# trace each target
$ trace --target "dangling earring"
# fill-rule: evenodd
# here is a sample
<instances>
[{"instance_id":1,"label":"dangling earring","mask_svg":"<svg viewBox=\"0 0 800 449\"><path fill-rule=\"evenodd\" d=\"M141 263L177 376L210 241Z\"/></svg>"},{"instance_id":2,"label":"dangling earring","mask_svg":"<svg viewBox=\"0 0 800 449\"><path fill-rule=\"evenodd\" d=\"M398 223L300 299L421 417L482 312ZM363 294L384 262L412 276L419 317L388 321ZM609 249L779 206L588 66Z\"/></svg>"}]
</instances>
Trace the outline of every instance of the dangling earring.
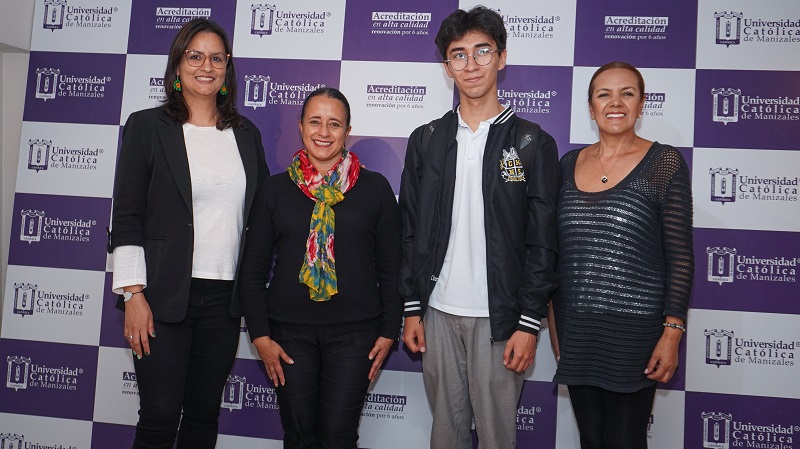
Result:
<instances>
[{"instance_id":1,"label":"dangling earring","mask_svg":"<svg viewBox=\"0 0 800 449\"><path fill-rule=\"evenodd\" d=\"M224 96L228 94L229 92L228 88L226 84L223 84L219 92L219 94Z\"/></svg>"},{"instance_id":2,"label":"dangling earring","mask_svg":"<svg viewBox=\"0 0 800 449\"><path fill-rule=\"evenodd\" d=\"M182 90L181 83L179 78L177 74L176 77L176 78L173 83L173 87L174 91L181 92Z\"/></svg>"}]
</instances>

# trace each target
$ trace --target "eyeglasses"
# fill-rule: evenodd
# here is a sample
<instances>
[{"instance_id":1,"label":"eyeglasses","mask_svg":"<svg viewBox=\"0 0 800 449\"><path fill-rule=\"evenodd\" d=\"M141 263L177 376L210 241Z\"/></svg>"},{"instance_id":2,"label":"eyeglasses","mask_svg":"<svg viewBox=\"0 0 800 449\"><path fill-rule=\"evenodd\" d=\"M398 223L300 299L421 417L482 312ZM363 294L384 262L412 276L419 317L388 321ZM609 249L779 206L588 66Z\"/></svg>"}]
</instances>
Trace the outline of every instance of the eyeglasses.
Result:
<instances>
[{"instance_id":1,"label":"eyeglasses","mask_svg":"<svg viewBox=\"0 0 800 449\"><path fill-rule=\"evenodd\" d=\"M185 50L186 59L188 64L193 67L201 67L205 63L207 56L203 53L196 51ZM219 53L210 54L211 65L215 68L220 69L226 68L230 58L230 54Z\"/></svg>"},{"instance_id":2,"label":"eyeglasses","mask_svg":"<svg viewBox=\"0 0 800 449\"><path fill-rule=\"evenodd\" d=\"M492 60L492 54L501 52L503 50L492 50L488 48L480 48L473 53L472 57L476 64L480 66L487 66ZM468 64L468 62L470 55L463 53L456 53L451 55L450 59L446 59L442 62L448 63L453 70L459 71L465 69Z\"/></svg>"}]
</instances>

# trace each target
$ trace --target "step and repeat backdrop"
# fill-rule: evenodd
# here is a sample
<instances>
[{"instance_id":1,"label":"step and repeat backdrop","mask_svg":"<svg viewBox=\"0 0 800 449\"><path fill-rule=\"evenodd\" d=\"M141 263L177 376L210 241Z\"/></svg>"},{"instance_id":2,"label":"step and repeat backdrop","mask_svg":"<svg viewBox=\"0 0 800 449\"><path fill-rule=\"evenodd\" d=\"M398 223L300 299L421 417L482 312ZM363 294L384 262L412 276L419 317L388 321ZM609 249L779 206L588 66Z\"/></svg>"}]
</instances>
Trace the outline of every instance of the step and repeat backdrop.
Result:
<instances>
[{"instance_id":1,"label":"step and repeat backdrop","mask_svg":"<svg viewBox=\"0 0 800 449\"><path fill-rule=\"evenodd\" d=\"M296 123L305 95L320 86L338 86L352 102L353 129L349 145L369 168L383 172L397 192L407 136L415 128L454 106L457 96L440 63L433 40L441 20L455 9L475 6L471 1L270 0L36 0L24 115L0 345L0 448L100 449L126 447L132 438L138 407L137 386L130 351L122 335L122 314L113 307L105 229L110 223L112 186L122 126L131 112L156 105L164 95L163 76L168 46L183 21L208 16L225 27L231 37L239 87L238 109L260 127L271 172L283 171L300 144ZM800 449L800 298L797 278L800 238L800 4L795 0L687 0L679 2L643 2L639 0L487 0L503 17L509 33L507 67L501 72L498 93L502 103L541 125L556 138L561 152L598 140L585 103L588 80L597 66L612 60L626 60L643 69L648 94L638 134L681 148L693 172L696 276L689 328L681 348L681 366L673 380L659 389L649 428L650 448L749 448ZM422 383L420 361L399 342L367 397L362 417L360 447L373 449L428 448L431 418ZM282 432L274 392L250 343L243 323L239 354L222 399L220 448L280 448ZM516 422L520 447L577 449L577 433L566 390L551 382L556 364L546 335L541 336L537 361L527 374Z\"/></svg>"}]
</instances>

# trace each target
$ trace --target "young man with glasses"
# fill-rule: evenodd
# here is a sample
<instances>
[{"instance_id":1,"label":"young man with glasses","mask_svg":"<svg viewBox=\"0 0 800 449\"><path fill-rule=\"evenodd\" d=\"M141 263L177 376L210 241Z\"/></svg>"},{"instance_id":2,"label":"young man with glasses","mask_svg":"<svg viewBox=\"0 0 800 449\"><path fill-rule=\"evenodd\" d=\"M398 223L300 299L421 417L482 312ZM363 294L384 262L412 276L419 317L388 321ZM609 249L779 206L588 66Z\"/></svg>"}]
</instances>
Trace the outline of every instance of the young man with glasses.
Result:
<instances>
[{"instance_id":1,"label":"young man with glasses","mask_svg":"<svg viewBox=\"0 0 800 449\"><path fill-rule=\"evenodd\" d=\"M541 319L547 315L547 301L558 285L554 270L556 253L555 211L559 184L557 147L552 137L535 124L522 119L499 103L496 80L506 61L506 31L501 16L485 7L476 7L467 12L457 9L441 23L436 39L446 73L453 79L459 92L460 106L438 119L415 130L409 138L399 198L403 223L403 260L401 266L401 290L405 304L404 341L412 352L423 352L423 379L433 414L431 449L472 449L471 428L473 417L481 448L514 448L516 443L516 411L525 371L533 362Z\"/></svg>"}]
</instances>

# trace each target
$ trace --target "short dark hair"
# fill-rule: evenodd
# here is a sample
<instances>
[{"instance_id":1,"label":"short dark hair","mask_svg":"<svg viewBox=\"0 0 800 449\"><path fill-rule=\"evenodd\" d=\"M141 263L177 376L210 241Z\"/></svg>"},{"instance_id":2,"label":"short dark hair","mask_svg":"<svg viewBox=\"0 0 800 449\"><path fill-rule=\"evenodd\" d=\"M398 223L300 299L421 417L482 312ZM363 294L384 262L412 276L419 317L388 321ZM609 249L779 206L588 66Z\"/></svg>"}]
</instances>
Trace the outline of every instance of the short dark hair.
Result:
<instances>
[{"instance_id":1,"label":"short dark hair","mask_svg":"<svg viewBox=\"0 0 800 449\"><path fill-rule=\"evenodd\" d=\"M485 34L493 40L501 52L506 49L507 33L502 17L496 12L484 6L479 5L467 11L456 10L443 20L438 31L435 41L443 60L447 59L446 50L452 42L460 39L469 32L473 31Z\"/></svg>"},{"instance_id":2,"label":"short dark hair","mask_svg":"<svg viewBox=\"0 0 800 449\"><path fill-rule=\"evenodd\" d=\"M596 70L590 81L588 89L588 101L591 101L594 88L594 81L600 74L608 70L615 69L623 69L631 71L636 76L641 99L645 97L645 85L643 77L638 69L629 63L621 61L614 61L605 64Z\"/></svg>"},{"instance_id":3,"label":"short dark hair","mask_svg":"<svg viewBox=\"0 0 800 449\"><path fill-rule=\"evenodd\" d=\"M170 48L164 78L164 84L166 96L163 107L167 114L180 123L187 122L190 114L182 93L174 89L173 84L177 77L176 72L191 40L198 34L204 32L210 32L218 35L222 41L227 54L231 55L232 51L228 37L224 29L215 22L207 19L199 18L185 23L174 38ZM218 115L216 127L221 130L230 127L240 125L240 119L235 105L237 89L235 68L231 58L229 59L224 82L228 91L227 95L217 94L216 101Z\"/></svg>"},{"instance_id":4,"label":"short dark hair","mask_svg":"<svg viewBox=\"0 0 800 449\"><path fill-rule=\"evenodd\" d=\"M336 99L342 103L346 113L346 126L349 127L351 120L351 111L349 103L345 96L337 89L332 87L320 87L309 94L305 99L302 106L300 117L300 121L302 122L304 118L307 106L312 98L323 95L329 98Z\"/></svg>"}]
</instances>

